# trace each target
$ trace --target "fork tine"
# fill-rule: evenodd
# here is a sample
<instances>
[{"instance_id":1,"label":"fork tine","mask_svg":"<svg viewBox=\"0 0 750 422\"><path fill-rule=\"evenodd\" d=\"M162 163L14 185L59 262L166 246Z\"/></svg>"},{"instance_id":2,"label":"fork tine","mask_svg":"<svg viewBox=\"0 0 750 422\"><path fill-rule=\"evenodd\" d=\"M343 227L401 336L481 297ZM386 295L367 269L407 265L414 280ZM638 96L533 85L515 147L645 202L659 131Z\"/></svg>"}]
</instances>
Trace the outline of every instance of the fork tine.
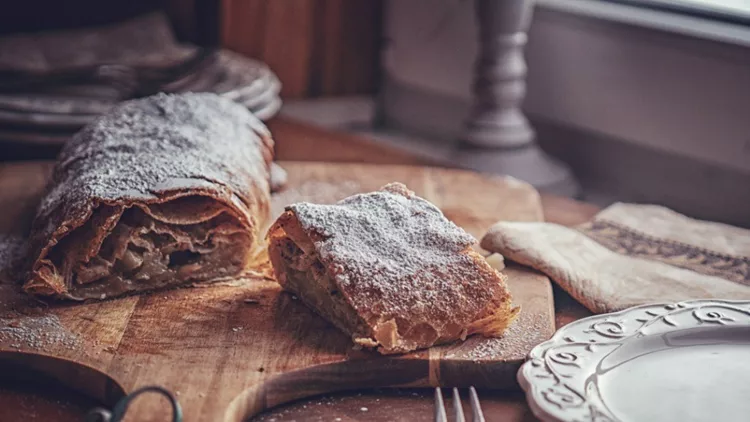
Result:
<instances>
[{"instance_id":1,"label":"fork tine","mask_svg":"<svg viewBox=\"0 0 750 422\"><path fill-rule=\"evenodd\" d=\"M434 411L435 419L434 417L435 422L447 422L447 416L445 407L441 391L438 386L435 390L435 407Z\"/></svg>"},{"instance_id":2,"label":"fork tine","mask_svg":"<svg viewBox=\"0 0 750 422\"><path fill-rule=\"evenodd\" d=\"M453 387L453 403L455 418L455 422L465 422L465 419L461 401L459 392L458 388Z\"/></svg>"},{"instance_id":3,"label":"fork tine","mask_svg":"<svg viewBox=\"0 0 750 422\"><path fill-rule=\"evenodd\" d=\"M472 422L485 422L485 420L480 404L476 389L472 386L470 389L470 400L472 411Z\"/></svg>"}]
</instances>

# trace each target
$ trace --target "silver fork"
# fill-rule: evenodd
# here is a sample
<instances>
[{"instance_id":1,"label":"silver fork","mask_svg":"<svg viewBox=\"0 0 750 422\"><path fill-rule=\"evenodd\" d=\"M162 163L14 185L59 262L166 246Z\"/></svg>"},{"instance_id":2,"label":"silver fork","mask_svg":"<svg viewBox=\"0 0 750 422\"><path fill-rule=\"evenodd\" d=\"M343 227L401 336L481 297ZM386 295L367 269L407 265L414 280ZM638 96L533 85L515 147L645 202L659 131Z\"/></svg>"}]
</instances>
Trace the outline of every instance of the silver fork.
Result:
<instances>
[{"instance_id":1,"label":"silver fork","mask_svg":"<svg viewBox=\"0 0 750 422\"><path fill-rule=\"evenodd\" d=\"M471 408L472 410L472 422L485 422L485 420L480 405L476 389L472 386L469 390ZM439 387L435 389L435 419L434 417L435 422L448 422L445 404L444 403L441 390ZM458 388L453 388L453 405L455 418L454 419L455 422L466 422Z\"/></svg>"}]
</instances>

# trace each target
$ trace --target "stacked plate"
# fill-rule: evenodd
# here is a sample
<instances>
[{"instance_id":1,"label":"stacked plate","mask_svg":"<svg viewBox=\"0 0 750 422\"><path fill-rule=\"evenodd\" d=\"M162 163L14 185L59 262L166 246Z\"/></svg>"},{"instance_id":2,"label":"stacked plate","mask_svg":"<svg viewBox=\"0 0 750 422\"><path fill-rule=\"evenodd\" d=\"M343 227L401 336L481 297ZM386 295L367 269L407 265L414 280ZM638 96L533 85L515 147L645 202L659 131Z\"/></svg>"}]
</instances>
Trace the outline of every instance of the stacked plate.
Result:
<instances>
[{"instance_id":1,"label":"stacked plate","mask_svg":"<svg viewBox=\"0 0 750 422\"><path fill-rule=\"evenodd\" d=\"M160 15L152 15L110 28L100 28L61 34L44 34L32 37L25 35L0 41L0 73L10 71L16 74L26 72L37 75L69 68L82 68L104 64L120 64L133 67L146 66L151 69L167 68L181 62L200 51L197 47L176 43L165 18ZM0 142L43 144L60 144L85 125L123 100L121 93L105 84L78 84L52 84L25 92L21 89L0 90ZM260 119L267 120L278 112L282 102L279 95L281 85L274 73L264 64L224 49L212 54L207 65L198 68L176 88L165 87L165 92L213 92L243 104ZM22 45L22 54L1 54L19 50ZM135 40L136 46L127 45L128 40ZM81 52L86 46L90 50Z\"/></svg>"}]
</instances>

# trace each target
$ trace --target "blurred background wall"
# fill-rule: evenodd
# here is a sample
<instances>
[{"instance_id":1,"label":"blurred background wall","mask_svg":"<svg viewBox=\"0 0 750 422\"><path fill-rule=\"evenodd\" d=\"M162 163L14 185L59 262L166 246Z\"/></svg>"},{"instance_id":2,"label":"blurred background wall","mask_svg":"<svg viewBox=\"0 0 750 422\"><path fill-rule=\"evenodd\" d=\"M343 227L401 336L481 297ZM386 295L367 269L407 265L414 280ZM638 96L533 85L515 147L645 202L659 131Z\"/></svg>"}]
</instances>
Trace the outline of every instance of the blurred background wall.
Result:
<instances>
[{"instance_id":1,"label":"blurred background wall","mask_svg":"<svg viewBox=\"0 0 750 422\"><path fill-rule=\"evenodd\" d=\"M256 0L224 0L221 7L221 42L225 47L265 62L276 72L283 83L282 96L292 98L333 95L371 94L375 92L378 78L382 27L382 0L284 0L278 1Z\"/></svg>"},{"instance_id":2,"label":"blurred background wall","mask_svg":"<svg viewBox=\"0 0 750 422\"><path fill-rule=\"evenodd\" d=\"M168 13L176 33L180 39L204 45L219 45L265 62L277 73L284 85L282 95L287 98L310 97L328 95L371 94L376 90L380 65L383 0L131 0L123 1L76 0L28 0L5 5L0 16L0 34L82 27L118 22L160 8Z\"/></svg>"}]
</instances>

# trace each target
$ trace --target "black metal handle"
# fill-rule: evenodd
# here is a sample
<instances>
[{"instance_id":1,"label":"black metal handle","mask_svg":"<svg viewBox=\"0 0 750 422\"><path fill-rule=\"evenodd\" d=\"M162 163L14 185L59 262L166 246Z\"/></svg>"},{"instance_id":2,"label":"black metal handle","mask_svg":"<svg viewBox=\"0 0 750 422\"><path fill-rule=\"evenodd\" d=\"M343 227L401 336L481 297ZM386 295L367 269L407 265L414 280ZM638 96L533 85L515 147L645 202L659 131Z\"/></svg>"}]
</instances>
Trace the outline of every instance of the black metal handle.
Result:
<instances>
[{"instance_id":1,"label":"black metal handle","mask_svg":"<svg viewBox=\"0 0 750 422\"><path fill-rule=\"evenodd\" d=\"M136 390L122 398L114 407L112 411L101 408L94 409L87 414L85 422L121 422L123 419L131 402L138 396L147 392L153 392L158 393L166 397L169 401L172 408L172 422L182 422L183 418L182 414L182 410L177 400L171 392L164 388L159 386L147 386Z\"/></svg>"}]
</instances>

